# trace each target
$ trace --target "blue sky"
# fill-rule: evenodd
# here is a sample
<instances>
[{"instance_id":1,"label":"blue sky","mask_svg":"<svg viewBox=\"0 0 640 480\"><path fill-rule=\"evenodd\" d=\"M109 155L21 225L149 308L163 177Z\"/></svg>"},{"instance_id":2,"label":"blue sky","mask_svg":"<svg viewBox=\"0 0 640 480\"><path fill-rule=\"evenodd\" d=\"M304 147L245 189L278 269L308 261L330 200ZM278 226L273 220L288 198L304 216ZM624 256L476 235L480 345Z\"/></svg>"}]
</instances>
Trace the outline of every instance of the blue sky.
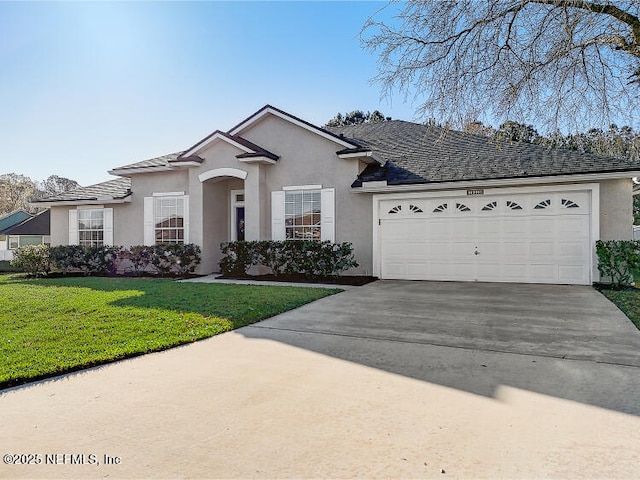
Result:
<instances>
[{"instance_id":1,"label":"blue sky","mask_svg":"<svg viewBox=\"0 0 640 480\"><path fill-rule=\"evenodd\" d=\"M74 179L85 185L110 179L106 171L117 166L185 149L215 129L228 129L267 103L321 125L340 111L379 109L392 118L413 119L413 106L399 99L381 99L380 88L369 81L376 73L376 57L360 48L358 33L367 18L385 4L378 2L0 2L0 130L2 137L0 173L17 172L41 181L52 173Z\"/></svg>"}]
</instances>

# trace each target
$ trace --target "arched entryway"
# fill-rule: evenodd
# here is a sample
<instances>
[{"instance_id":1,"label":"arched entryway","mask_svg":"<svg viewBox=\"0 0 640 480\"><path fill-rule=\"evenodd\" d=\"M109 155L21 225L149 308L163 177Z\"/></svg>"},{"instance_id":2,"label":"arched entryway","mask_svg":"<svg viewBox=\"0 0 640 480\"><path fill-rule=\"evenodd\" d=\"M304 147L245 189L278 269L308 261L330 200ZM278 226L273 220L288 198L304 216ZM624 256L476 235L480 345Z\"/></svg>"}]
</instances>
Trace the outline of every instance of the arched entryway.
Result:
<instances>
[{"instance_id":1,"label":"arched entryway","mask_svg":"<svg viewBox=\"0 0 640 480\"><path fill-rule=\"evenodd\" d=\"M204 269L210 271L218 271L218 266L221 256L220 243L236 240L245 240L245 180L249 174L245 170L233 168L218 168L201 173L197 176L202 185L202 257Z\"/></svg>"}]
</instances>

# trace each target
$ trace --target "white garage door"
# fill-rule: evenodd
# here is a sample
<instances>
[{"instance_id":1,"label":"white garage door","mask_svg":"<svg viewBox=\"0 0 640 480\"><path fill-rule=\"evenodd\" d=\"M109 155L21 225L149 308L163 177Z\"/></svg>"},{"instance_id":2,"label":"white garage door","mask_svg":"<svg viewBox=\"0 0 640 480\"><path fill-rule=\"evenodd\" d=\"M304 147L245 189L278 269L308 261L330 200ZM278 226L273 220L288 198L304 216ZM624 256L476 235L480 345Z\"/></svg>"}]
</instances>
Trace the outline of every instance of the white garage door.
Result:
<instances>
[{"instance_id":1,"label":"white garage door","mask_svg":"<svg viewBox=\"0 0 640 480\"><path fill-rule=\"evenodd\" d=\"M591 284L590 265L591 246L590 223L590 191L571 191L550 193L531 193L511 195L489 195L431 198L404 198L400 200L380 200L378 240L381 278L399 279L542 283Z\"/></svg>"}]
</instances>

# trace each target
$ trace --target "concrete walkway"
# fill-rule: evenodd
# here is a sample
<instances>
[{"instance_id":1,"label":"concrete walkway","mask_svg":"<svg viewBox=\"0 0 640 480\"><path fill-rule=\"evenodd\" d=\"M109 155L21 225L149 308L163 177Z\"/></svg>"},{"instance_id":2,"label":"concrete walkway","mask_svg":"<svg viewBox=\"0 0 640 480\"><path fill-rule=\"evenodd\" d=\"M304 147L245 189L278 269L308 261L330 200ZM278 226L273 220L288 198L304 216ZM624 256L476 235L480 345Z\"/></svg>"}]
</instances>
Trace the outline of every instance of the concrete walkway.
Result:
<instances>
[{"instance_id":1,"label":"concrete walkway","mask_svg":"<svg viewBox=\"0 0 640 480\"><path fill-rule=\"evenodd\" d=\"M1 450L3 454L39 454L40 465L0 465L0 478L554 478L640 478L640 369L623 352L640 340L640 335L610 303L590 288L418 282L376 282L314 303L254 325L201 342L0 393ZM619 342L619 346L593 347L579 337L581 349L563 350L581 318L596 343ZM491 305L489 297L510 298L514 306ZM453 318L451 303L466 313ZM567 316L573 308L580 311L574 319Z\"/></svg>"},{"instance_id":2,"label":"concrete walkway","mask_svg":"<svg viewBox=\"0 0 640 480\"><path fill-rule=\"evenodd\" d=\"M241 285L256 285L279 286L309 287L316 288L324 288L333 289L338 288L342 290L347 290L358 287L347 285L330 284L314 283L290 282L263 281L261 280L226 279L218 278L220 274L213 274L202 277L184 280L180 280L183 282L202 283L238 284Z\"/></svg>"}]
</instances>

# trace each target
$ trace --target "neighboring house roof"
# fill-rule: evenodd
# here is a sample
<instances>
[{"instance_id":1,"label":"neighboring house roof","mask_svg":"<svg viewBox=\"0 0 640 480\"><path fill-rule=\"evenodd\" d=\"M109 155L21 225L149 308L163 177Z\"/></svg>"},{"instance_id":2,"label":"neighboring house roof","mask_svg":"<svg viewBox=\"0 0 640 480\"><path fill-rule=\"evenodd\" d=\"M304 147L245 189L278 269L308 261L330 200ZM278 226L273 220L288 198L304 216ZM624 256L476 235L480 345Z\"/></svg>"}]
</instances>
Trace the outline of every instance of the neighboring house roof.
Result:
<instances>
[{"instance_id":1,"label":"neighboring house roof","mask_svg":"<svg viewBox=\"0 0 640 480\"><path fill-rule=\"evenodd\" d=\"M81 187L70 191L38 200L32 203L75 202L82 201L98 201L121 200L131 195L131 180L128 178L119 178L86 187Z\"/></svg>"},{"instance_id":2,"label":"neighboring house roof","mask_svg":"<svg viewBox=\"0 0 640 480\"><path fill-rule=\"evenodd\" d=\"M17 225L15 225L3 231L2 234L9 235L50 235L50 208L40 213L25 220Z\"/></svg>"},{"instance_id":3,"label":"neighboring house roof","mask_svg":"<svg viewBox=\"0 0 640 480\"><path fill-rule=\"evenodd\" d=\"M12 227L19 224L28 219L31 218L32 215L23 210L17 210L6 215L0 218L0 234L4 234L4 230L10 229Z\"/></svg>"},{"instance_id":4,"label":"neighboring house roof","mask_svg":"<svg viewBox=\"0 0 640 480\"><path fill-rule=\"evenodd\" d=\"M635 171L640 170L640 163L624 159L605 157L566 150L552 149L538 145L520 142L498 141L485 137L428 125L424 125L398 120L393 120L371 124L361 124L328 129L336 134L342 134L374 152L384 165L368 165L352 186L357 187L368 181L386 181L388 185L448 182L457 181L549 176L575 174Z\"/></svg>"}]
</instances>

